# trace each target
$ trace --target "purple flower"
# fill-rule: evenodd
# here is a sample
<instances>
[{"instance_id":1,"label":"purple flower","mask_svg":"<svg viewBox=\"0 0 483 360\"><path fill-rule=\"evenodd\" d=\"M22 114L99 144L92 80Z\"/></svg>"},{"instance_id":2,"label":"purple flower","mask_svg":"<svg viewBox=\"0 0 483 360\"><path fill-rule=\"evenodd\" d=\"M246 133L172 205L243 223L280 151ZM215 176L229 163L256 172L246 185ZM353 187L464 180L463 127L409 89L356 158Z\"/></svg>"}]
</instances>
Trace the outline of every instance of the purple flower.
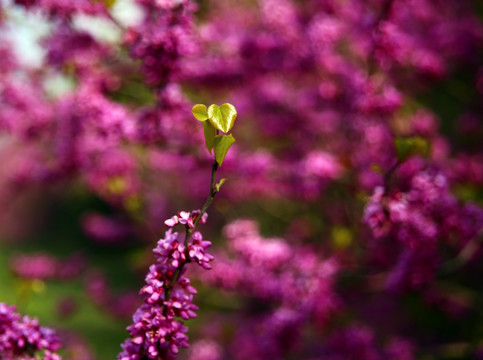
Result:
<instances>
[{"instance_id":1,"label":"purple flower","mask_svg":"<svg viewBox=\"0 0 483 360\"><path fill-rule=\"evenodd\" d=\"M152 359L173 359L178 352L180 347L188 347L187 328L183 325L183 321L196 317L197 306L192 303L193 295L197 293L196 289L190 284L190 280L182 274L186 271L185 265L189 262L195 262L206 269L210 268L209 262L213 260L213 256L206 253L206 249L211 246L211 242L203 240L201 232L194 232L186 245L180 242L179 235L170 228L165 234L164 238L159 240L157 246L153 251L156 257L156 263L151 265L145 279L146 284L139 293L144 297L144 303L136 312L133 317L133 323L127 329L131 335L121 346L123 350L118 356L118 360L137 360L145 358ZM169 226L179 223L184 224L187 228L192 229L194 219L200 215L200 211L186 212L182 211L164 223Z\"/></svg>"},{"instance_id":2,"label":"purple flower","mask_svg":"<svg viewBox=\"0 0 483 360\"><path fill-rule=\"evenodd\" d=\"M206 254L206 249L211 246L211 242L203 240L200 232L195 232L192 236L192 242L188 246L188 251L189 257L192 261L196 262L206 269L211 269L211 265L208 263L213 260L213 256L207 253Z\"/></svg>"},{"instance_id":3,"label":"purple flower","mask_svg":"<svg viewBox=\"0 0 483 360\"><path fill-rule=\"evenodd\" d=\"M194 223L200 215L201 211L199 210L195 210L191 212L183 211L179 212L178 215L175 215L169 219L165 220L164 224L167 226L172 227L176 226L177 224L181 224L185 225L190 228L194 228ZM208 215L207 213L204 213L199 221L202 224L206 223Z\"/></svg>"},{"instance_id":4,"label":"purple flower","mask_svg":"<svg viewBox=\"0 0 483 360\"><path fill-rule=\"evenodd\" d=\"M220 360L221 358L222 348L216 341L206 339L198 341L191 345L189 352L188 360Z\"/></svg>"},{"instance_id":5,"label":"purple flower","mask_svg":"<svg viewBox=\"0 0 483 360\"><path fill-rule=\"evenodd\" d=\"M6 359L15 359L34 360L41 356L45 360L61 360L61 358L56 352L60 347L59 341L54 331L48 328L40 326L37 319L26 316L22 316L15 312L17 307L8 305L4 303L0 303L0 355L5 356Z\"/></svg>"},{"instance_id":6,"label":"purple flower","mask_svg":"<svg viewBox=\"0 0 483 360\"><path fill-rule=\"evenodd\" d=\"M184 224L189 226L189 228L193 228L194 227L192 218L191 217L189 212L181 211L179 214L179 223Z\"/></svg>"},{"instance_id":7,"label":"purple flower","mask_svg":"<svg viewBox=\"0 0 483 360\"><path fill-rule=\"evenodd\" d=\"M56 259L52 255L45 253L34 253L30 254L23 254L13 255L10 260L10 266L16 275L24 278L45 280L54 279L66 280L77 276L84 270L86 263L84 256L81 254L74 254L63 260Z\"/></svg>"}]
</instances>

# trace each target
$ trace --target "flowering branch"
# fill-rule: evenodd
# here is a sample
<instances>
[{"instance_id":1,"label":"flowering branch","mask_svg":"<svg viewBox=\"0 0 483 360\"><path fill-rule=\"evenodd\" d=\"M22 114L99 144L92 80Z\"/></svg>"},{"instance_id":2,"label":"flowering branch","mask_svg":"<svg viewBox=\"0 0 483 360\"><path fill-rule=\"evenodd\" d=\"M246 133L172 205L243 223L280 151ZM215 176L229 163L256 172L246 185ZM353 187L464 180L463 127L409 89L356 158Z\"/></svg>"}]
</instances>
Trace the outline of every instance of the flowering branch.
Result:
<instances>
[{"instance_id":1,"label":"flowering branch","mask_svg":"<svg viewBox=\"0 0 483 360\"><path fill-rule=\"evenodd\" d=\"M218 135L219 130L226 132L232 127L237 112L232 105L225 104L220 107L213 105L209 109L219 109L205 119L214 118L213 122L218 130L216 136L214 130L207 135L214 137L207 137L206 126L204 126L208 151L214 150L215 159L212 168L209 195L201 210L195 210L190 212L182 211L164 222L169 228L163 239L159 240L157 246L153 251L156 257L156 262L150 266L149 271L145 279L146 284L139 293L144 296L144 303L133 316L133 323L127 329L131 335L121 346L123 350L118 356L118 360L134 360L147 359L164 360L175 359L180 347L188 347L187 327L183 326L183 321L197 316L198 307L192 303L193 297L198 291L190 284L190 280L182 274L186 271L185 264L195 262L205 269L211 269L209 262L213 260L213 256L205 252L211 246L211 242L203 240L201 233L194 230L199 222L205 223L207 218L206 211L212 203L225 179L215 185L216 171L223 161L229 148L234 141L232 135ZM179 224L183 224L186 231L184 241L180 241L178 232L173 232L173 227ZM227 107L235 111L229 114L229 120L225 111ZM231 123L228 127L226 120ZM212 148L208 147L209 141Z\"/></svg>"},{"instance_id":2,"label":"flowering branch","mask_svg":"<svg viewBox=\"0 0 483 360\"><path fill-rule=\"evenodd\" d=\"M186 230L185 239L183 244L186 248L185 255L189 263L189 254L186 253L188 249L187 247L189 242L196 227L200 220L206 221L202 219L205 214L207 210L214 200L215 196L219 191L219 186L217 189L214 184L216 172L218 168L218 164L215 159L212 168L210 186L210 190L209 195L199 214L192 221L192 225L188 222L185 226ZM179 267L177 268L173 277L173 283L168 285L166 289L166 297L168 301L172 290L179 277L183 270L185 262Z\"/></svg>"},{"instance_id":3,"label":"flowering branch","mask_svg":"<svg viewBox=\"0 0 483 360\"><path fill-rule=\"evenodd\" d=\"M38 319L20 315L16 310L16 306L9 306L4 303L0 303L0 359L18 359L33 360L41 357L45 360L61 360L61 357L56 352L60 347L59 339L53 330L39 325Z\"/></svg>"}]
</instances>

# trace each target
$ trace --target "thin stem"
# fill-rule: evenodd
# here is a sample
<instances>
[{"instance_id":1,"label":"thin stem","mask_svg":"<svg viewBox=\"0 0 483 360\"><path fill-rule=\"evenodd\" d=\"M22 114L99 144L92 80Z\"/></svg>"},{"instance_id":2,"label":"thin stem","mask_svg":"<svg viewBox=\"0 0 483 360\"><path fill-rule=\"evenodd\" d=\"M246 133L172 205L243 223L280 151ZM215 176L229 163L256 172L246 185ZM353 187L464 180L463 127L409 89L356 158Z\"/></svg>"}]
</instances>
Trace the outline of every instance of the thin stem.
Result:
<instances>
[{"instance_id":1,"label":"thin stem","mask_svg":"<svg viewBox=\"0 0 483 360\"><path fill-rule=\"evenodd\" d=\"M389 187L391 179L391 178L394 173L399 167L402 163L402 161L401 160L397 160L397 162L385 173L384 178L384 192L386 196L389 190Z\"/></svg>"},{"instance_id":2,"label":"thin stem","mask_svg":"<svg viewBox=\"0 0 483 360\"><path fill-rule=\"evenodd\" d=\"M201 219L202 216L207 210L213 201L218 191L216 190L215 185L215 178L216 172L218 168L218 164L215 159L213 164L212 169L210 185L210 190L209 195L206 201L201 210L200 214L196 219L194 222L193 227L193 228L189 230L195 231L193 230ZM189 241L189 237L187 240ZM185 245L187 244L185 241Z\"/></svg>"},{"instance_id":3,"label":"thin stem","mask_svg":"<svg viewBox=\"0 0 483 360\"><path fill-rule=\"evenodd\" d=\"M184 241L185 251L186 258L188 258L187 250L187 246L196 227L203 215L207 210L214 200L215 197L218 192L215 186L215 178L216 172L218 168L218 164L215 159L212 168L209 195L202 208L199 215L195 220L192 228L186 227L186 233ZM174 286L177 282L185 264L190 261L188 259L178 267L174 273L172 282L166 286L166 292L165 301L168 301L171 295L172 290Z\"/></svg>"},{"instance_id":4,"label":"thin stem","mask_svg":"<svg viewBox=\"0 0 483 360\"><path fill-rule=\"evenodd\" d=\"M478 251L483 242L483 230L480 230L477 236L476 236L468 242L454 259L445 263L441 268L442 274L448 274L453 272L457 270L465 265L472 259L474 254Z\"/></svg>"},{"instance_id":5,"label":"thin stem","mask_svg":"<svg viewBox=\"0 0 483 360\"><path fill-rule=\"evenodd\" d=\"M106 15L109 20L121 30L124 31L126 31L126 28L116 19L113 16L109 11L110 10L106 10Z\"/></svg>"}]
</instances>

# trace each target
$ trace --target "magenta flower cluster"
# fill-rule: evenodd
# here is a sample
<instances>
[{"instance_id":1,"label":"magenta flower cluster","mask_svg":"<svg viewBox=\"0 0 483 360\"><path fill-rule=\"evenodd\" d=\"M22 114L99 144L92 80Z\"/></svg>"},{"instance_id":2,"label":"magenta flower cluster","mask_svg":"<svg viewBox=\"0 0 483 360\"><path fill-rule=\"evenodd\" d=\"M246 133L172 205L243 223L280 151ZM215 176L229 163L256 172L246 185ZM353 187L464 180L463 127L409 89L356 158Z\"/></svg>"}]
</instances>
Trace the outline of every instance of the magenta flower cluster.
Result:
<instances>
[{"instance_id":1,"label":"magenta flower cluster","mask_svg":"<svg viewBox=\"0 0 483 360\"><path fill-rule=\"evenodd\" d=\"M164 238L159 240L157 246L153 251L157 261L149 267L149 271L145 279L146 284L139 293L144 297L144 304L138 308L133 316L133 323L127 329L131 335L122 345L123 350L118 356L118 360L163 359L174 359L180 348L188 347L187 327L183 326L183 320L188 320L196 317L197 306L193 304L193 296L198 292L190 283L190 279L183 275L186 271L185 264L195 262L207 270L211 268L209 262L213 261L213 256L207 253L206 249L211 246L211 242L204 240L200 232L194 232L185 245L179 233L170 228L165 234ZM178 223L185 224L187 228L193 228L193 222L200 214L200 210L190 212L181 212L176 216L166 221L169 226L174 226ZM203 222L207 219L204 215Z\"/></svg>"},{"instance_id":2,"label":"magenta flower cluster","mask_svg":"<svg viewBox=\"0 0 483 360\"><path fill-rule=\"evenodd\" d=\"M142 61L142 70L148 83L161 87L166 86L169 82L178 78L181 71L179 61L181 57L189 53L194 53L195 41L191 33L193 29L193 13L198 6L191 0L178 0L158 1L140 0L139 3L150 16L138 27L129 29L125 36L125 41L130 49L132 57Z\"/></svg>"},{"instance_id":3,"label":"magenta flower cluster","mask_svg":"<svg viewBox=\"0 0 483 360\"><path fill-rule=\"evenodd\" d=\"M250 299L264 302L270 310L263 313L246 314L232 345L238 359L282 358L283 354L298 345L303 329L310 324L323 327L340 309L341 302L333 288L334 277L339 270L339 266L334 258L321 259L308 248L301 246L292 246L285 240L278 238L265 238L260 234L256 223L249 220L238 220L225 227L224 231L228 241L228 246L236 256L232 258L223 254L216 254L217 262L213 270L201 275L203 280L226 291L234 291Z\"/></svg>"},{"instance_id":4,"label":"magenta flower cluster","mask_svg":"<svg viewBox=\"0 0 483 360\"><path fill-rule=\"evenodd\" d=\"M23 316L16 312L16 307L8 305L4 303L0 303L0 359L11 359L34 360L38 359L47 360L61 360L61 358L56 352L60 346L59 340L54 331L48 328L40 326L38 320L27 316Z\"/></svg>"},{"instance_id":5,"label":"magenta flower cluster","mask_svg":"<svg viewBox=\"0 0 483 360\"><path fill-rule=\"evenodd\" d=\"M30 279L49 280L53 279L64 280L68 280L80 275L87 265L85 256L81 254L74 254L64 259L58 259L50 254L41 252L42 253L22 254L16 254L11 257L10 262L10 266L15 275L23 278Z\"/></svg>"},{"instance_id":6,"label":"magenta flower cluster","mask_svg":"<svg viewBox=\"0 0 483 360\"><path fill-rule=\"evenodd\" d=\"M473 238L477 237L483 223L483 211L472 204L461 205L455 197L450 193L448 179L442 174L431 170L417 172L406 167L401 170L408 177L409 189L405 192L397 190L389 191L382 187L377 187L365 209L364 220L372 230L375 238L371 241L374 258L382 259L386 266L393 266L387 277L386 285L390 290L402 291L410 289L420 289L432 282L439 263L438 244L450 244L453 236L457 236L460 242L456 245L459 249L468 243ZM401 251L394 252L398 258L393 257L388 251L395 251L388 249L384 239L394 239L390 246L397 246Z\"/></svg>"}]
</instances>

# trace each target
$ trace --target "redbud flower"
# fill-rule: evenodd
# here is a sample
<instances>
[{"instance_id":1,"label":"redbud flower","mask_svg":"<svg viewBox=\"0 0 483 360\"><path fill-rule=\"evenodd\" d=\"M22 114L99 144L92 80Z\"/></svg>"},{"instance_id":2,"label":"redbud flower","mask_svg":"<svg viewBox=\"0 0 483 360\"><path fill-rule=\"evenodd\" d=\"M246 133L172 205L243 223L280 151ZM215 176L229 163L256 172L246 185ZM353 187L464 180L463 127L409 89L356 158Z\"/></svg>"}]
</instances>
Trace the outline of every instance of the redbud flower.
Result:
<instances>
[{"instance_id":1,"label":"redbud flower","mask_svg":"<svg viewBox=\"0 0 483 360\"><path fill-rule=\"evenodd\" d=\"M37 319L26 316L22 316L15 312L17 307L8 305L4 303L0 303L0 354L2 359L14 359L33 360L38 359L41 354L43 355L42 359L47 360L61 360L61 357L54 352L59 349L60 344L54 330L40 326Z\"/></svg>"},{"instance_id":2,"label":"redbud flower","mask_svg":"<svg viewBox=\"0 0 483 360\"><path fill-rule=\"evenodd\" d=\"M137 360L145 358L158 360L173 359L178 352L180 347L188 347L187 328L183 325L183 321L197 316L198 307L192 303L194 294L198 293L190 283L189 279L183 275L186 262L195 262L206 269L211 269L209 263L214 257L206 253L206 249L211 246L211 242L203 240L201 232L194 232L186 246L181 241L177 232L173 232L171 227L179 223L184 224L192 230L194 221L201 211L187 212L183 211L164 222L170 226L163 239L159 240L157 246L153 251L156 257L156 262L150 266L149 271L145 279L146 284L139 293L144 297L144 303L136 312L133 317L133 323L127 329L131 336L121 346L123 350L118 356L118 360ZM199 220L204 221L206 216Z\"/></svg>"}]
</instances>

